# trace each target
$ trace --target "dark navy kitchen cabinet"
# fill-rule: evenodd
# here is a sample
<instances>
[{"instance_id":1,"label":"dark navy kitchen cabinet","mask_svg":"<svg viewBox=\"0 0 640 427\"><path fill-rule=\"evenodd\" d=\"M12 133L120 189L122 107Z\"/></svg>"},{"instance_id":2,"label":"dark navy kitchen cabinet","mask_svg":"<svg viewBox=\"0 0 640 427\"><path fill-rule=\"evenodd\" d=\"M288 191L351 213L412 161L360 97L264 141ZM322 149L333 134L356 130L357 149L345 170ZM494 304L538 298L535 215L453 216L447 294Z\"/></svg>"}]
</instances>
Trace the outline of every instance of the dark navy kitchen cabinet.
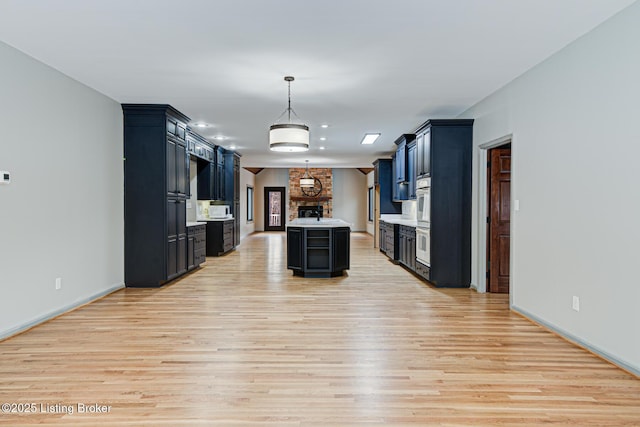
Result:
<instances>
[{"instance_id":1,"label":"dark navy kitchen cabinet","mask_svg":"<svg viewBox=\"0 0 640 427\"><path fill-rule=\"evenodd\" d=\"M225 172L225 195L235 221L234 239L234 243L237 247L240 241L240 166L240 154L233 151L226 151L224 168Z\"/></svg>"},{"instance_id":2,"label":"dark navy kitchen cabinet","mask_svg":"<svg viewBox=\"0 0 640 427\"><path fill-rule=\"evenodd\" d=\"M292 270L294 275L305 277L325 278L339 276L346 270L350 268L350 227L337 227L333 228L296 226L287 226L287 268Z\"/></svg>"},{"instance_id":3,"label":"dark navy kitchen cabinet","mask_svg":"<svg viewBox=\"0 0 640 427\"><path fill-rule=\"evenodd\" d=\"M211 156L212 161L198 159L198 200L226 200L225 177L225 151L223 147L215 146L210 150L205 150L207 156Z\"/></svg>"},{"instance_id":4,"label":"dark navy kitchen cabinet","mask_svg":"<svg viewBox=\"0 0 640 427\"><path fill-rule=\"evenodd\" d=\"M416 270L420 268L426 269L424 274L433 285L440 287L469 287L471 279L471 213L472 163L472 153L473 119L452 119L450 120L429 120L422 124L416 132L417 150L417 177L431 177L430 204L430 265L421 267L417 263Z\"/></svg>"},{"instance_id":5,"label":"dark navy kitchen cabinet","mask_svg":"<svg viewBox=\"0 0 640 427\"><path fill-rule=\"evenodd\" d=\"M395 183L393 171L393 164L392 159L378 159L373 162L374 170L374 185L379 186L379 210L378 215L383 214L397 214L402 212L402 204L393 201L393 188Z\"/></svg>"},{"instance_id":6,"label":"dark navy kitchen cabinet","mask_svg":"<svg viewBox=\"0 0 640 427\"><path fill-rule=\"evenodd\" d=\"M393 160L393 169L394 173L393 188L393 200L401 202L401 201L410 199L410 194L411 180L414 167L409 161L409 145L415 140L415 135L411 134L402 134L395 142L397 148ZM415 177L413 180L415 185Z\"/></svg>"},{"instance_id":7,"label":"dark navy kitchen cabinet","mask_svg":"<svg viewBox=\"0 0 640 427\"><path fill-rule=\"evenodd\" d=\"M124 200L125 268L125 284L129 287L157 287L187 271L186 200L189 194L189 160L187 149L186 127L190 119L169 105L123 104L124 128Z\"/></svg>"},{"instance_id":8,"label":"dark navy kitchen cabinet","mask_svg":"<svg viewBox=\"0 0 640 427\"><path fill-rule=\"evenodd\" d=\"M411 200L416 200L416 181L417 177L416 172L416 156L417 146L415 140L413 142L407 145L407 164L406 168L408 180L408 198Z\"/></svg>"},{"instance_id":9,"label":"dark navy kitchen cabinet","mask_svg":"<svg viewBox=\"0 0 640 427\"><path fill-rule=\"evenodd\" d=\"M235 223L233 219L229 220L219 221L207 221L206 228L206 233L207 237L206 242L206 256L222 256L235 248L234 234Z\"/></svg>"}]
</instances>

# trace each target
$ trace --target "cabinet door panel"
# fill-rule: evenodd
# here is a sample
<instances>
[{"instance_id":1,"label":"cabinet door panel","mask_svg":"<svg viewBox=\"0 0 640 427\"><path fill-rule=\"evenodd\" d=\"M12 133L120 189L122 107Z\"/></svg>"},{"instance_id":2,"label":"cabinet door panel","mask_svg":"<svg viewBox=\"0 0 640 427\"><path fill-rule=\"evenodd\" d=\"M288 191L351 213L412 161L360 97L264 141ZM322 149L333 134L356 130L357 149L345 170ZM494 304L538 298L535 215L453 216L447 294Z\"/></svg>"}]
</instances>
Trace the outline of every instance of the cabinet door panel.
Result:
<instances>
[{"instance_id":1,"label":"cabinet door panel","mask_svg":"<svg viewBox=\"0 0 640 427\"><path fill-rule=\"evenodd\" d=\"M303 269L303 229L290 227L287 230L287 267L288 269L301 270Z\"/></svg>"},{"instance_id":2,"label":"cabinet door panel","mask_svg":"<svg viewBox=\"0 0 640 427\"><path fill-rule=\"evenodd\" d=\"M177 218L176 201L173 199L169 199L167 202L167 236L170 238L175 238L177 235Z\"/></svg>"},{"instance_id":3,"label":"cabinet door panel","mask_svg":"<svg viewBox=\"0 0 640 427\"><path fill-rule=\"evenodd\" d=\"M186 235L178 238L177 241L176 258L177 274L183 274L187 269L187 240Z\"/></svg>"},{"instance_id":4,"label":"cabinet door panel","mask_svg":"<svg viewBox=\"0 0 640 427\"><path fill-rule=\"evenodd\" d=\"M349 260L350 250L350 228L343 227L333 229L333 262L332 271L336 271L349 269L350 259Z\"/></svg>"},{"instance_id":5,"label":"cabinet door panel","mask_svg":"<svg viewBox=\"0 0 640 427\"><path fill-rule=\"evenodd\" d=\"M187 269L191 269L195 267L195 239L193 235L189 235L187 238Z\"/></svg>"},{"instance_id":6,"label":"cabinet door panel","mask_svg":"<svg viewBox=\"0 0 640 427\"><path fill-rule=\"evenodd\" d=\"M422 134L419 134L416 138L416 175L419 176L423 175L424 165L423 166L424 158L424 154L423 156L424 148L424 138Z\"/></svg>"},{"instance_id":7,"label":"cabinet door panel","mask_svg":"<svg viewBox=\"0 0 640 427\"><path fill-rule=\"evenodd\" d=\"M189 159L187 153L186 146L177 143L176 148L175 166L176 172L176 187L178 195L187 195L189 192L189 181L188 177Z\"/></svg>"},{"instance_id":8,"label":"cabinet door panel","mask_svg":"<svg viewBox=\"0 0 640 427\"><path fill-rule=\"evenodd\" d=\"M171 279L177 275L177 251L178 253L177 244L177 239L168 239L167 265L167 279Z\"/></svg>"},{"instance_id":9,"label":"cabinet door panel","mask_svg":"<svg viewBox=\"0 0 640 427\"><path fill-rule=\"evenodd\" d=\"M408 198L414 200L416 199L416 151L418 145L414 144L407 148L407 164L406 171L407 169L408 191Z\"/></svg>"},{"instance_id":10,"label":"cabinet door panel","mask_svg":"<svg viewBox=\"0 0 640 427\"><path fill-rule=\"evenodd\" d=\"M182 236L186 235L186 200L177 200L175 204L176 214L176 225L175 225L178 236Z\"/></svg>"},{"instance_id":11,"label":"cabinet door panel","mask_svg":"<svg viewBox=\"0 0 640 427\"><path fill-rule=\"evenodd\" d=\"M167 168L166 172L167 194L176 194L177 190L176 162L176 143L169 139L168 138L166 148L166 168Z\"/></svg>"},{"instance_id":12,"label":"cabinet door panel","mask_svg":"<svg viewBox=\"0 0 640 427\"><path fill-rule=\"evenodd\" d=\"M423 142L424 149L422 155L423 153L423 170L422 175L427 176L431 176L431 132L427 131L424 135Z\"/></svg>"}]
</instances>

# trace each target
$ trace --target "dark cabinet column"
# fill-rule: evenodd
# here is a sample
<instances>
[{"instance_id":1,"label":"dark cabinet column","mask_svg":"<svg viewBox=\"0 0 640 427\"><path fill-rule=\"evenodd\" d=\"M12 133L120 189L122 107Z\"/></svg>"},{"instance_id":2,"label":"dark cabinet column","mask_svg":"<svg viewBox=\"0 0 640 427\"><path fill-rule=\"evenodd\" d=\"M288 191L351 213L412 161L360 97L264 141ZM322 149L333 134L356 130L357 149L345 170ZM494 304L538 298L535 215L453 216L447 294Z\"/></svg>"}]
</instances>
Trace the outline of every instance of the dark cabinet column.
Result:
<instances>
[{"instance_id":1,"label":"dark cabinet column","mask_svg":"<svg viewBox=\"0 0 640 427\"><path fill-rule=\"evenodd\" d=\"M133 104L123 104L124 124L124 140L125 250L125 285L131 287L158 287L187 270L186 216L186 198L189 192L188 158L185 130L189 119L169 105Z\"/></svg>"},{"instance_id":2,"label":"dark cabinet column","mask_svg":"<svg viewBox=\"0 0 640 427\"><path fill-rule=\"evenodd\" d=\"M430 282L439 287L469 287L471 278L471 208L473 120L465 119L443 120L428 120L416 130L418 177L427 176L431 177L430 268L417 266L418 270L423 269Z\"/></svg>"}]
</instances>

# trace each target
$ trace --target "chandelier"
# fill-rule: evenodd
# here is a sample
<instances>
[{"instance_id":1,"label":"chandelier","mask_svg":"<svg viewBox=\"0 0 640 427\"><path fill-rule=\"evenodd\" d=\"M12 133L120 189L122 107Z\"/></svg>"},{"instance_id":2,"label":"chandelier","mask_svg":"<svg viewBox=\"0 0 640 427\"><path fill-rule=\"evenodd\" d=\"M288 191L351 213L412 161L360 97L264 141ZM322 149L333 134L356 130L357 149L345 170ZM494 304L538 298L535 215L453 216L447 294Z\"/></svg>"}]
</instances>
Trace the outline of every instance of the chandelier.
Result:
<instances>
[{"instance_id":1,"label":"chandelier","mask_svg":"<svg viewBox=\"0 0 640 427\"><path fill-rule=\"evenodd\" d=\"M309 129L307 125L301 124L296 124L291 122L291 112L299 119L297 115L291 107L291 93L290 86L295 77L291 76L285 76L284 79L288 84L288 106L278 119L282 118L286 112L288 116L288 123L280 124L277 123L270 126L269 135L269 145L271 151L284 152L300 152L309 150Z\"/></svg>"},{"instance_id":2,"label":"chandelier","mask_svg":"<svg viewBox=\"0 0 640 427\"><path fill-rule=\"evenodd\" d=\"M306 169L304 174L299 181L300 187L305 188L314 187L315 183L315 181L313 177L309 174L308 164L309 160L305 160L306 164Z\"/></svg>"}]
</instances>

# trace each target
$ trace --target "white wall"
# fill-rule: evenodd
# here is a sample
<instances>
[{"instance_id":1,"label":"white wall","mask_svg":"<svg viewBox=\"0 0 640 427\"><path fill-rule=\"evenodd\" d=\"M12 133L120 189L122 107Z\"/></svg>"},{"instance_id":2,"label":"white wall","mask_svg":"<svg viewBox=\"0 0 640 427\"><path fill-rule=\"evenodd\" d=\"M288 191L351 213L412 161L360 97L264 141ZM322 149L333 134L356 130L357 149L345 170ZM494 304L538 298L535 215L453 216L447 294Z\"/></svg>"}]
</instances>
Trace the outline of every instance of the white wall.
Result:
<instances>
[{"instance_id":1,"label":"white wall","mask_svg":"<svg viewBox=\"0 0 640 427\"><path fill-rule=\"evenodd\" d=\"M366 230L368 234L374 235L374 222L372 221L368 221L368 194L367 197L367 205L365 209L366 214L365 218L367 219ZM366 178L367 180L367 191L368 193L368 188L373 187L374 187L374 173L373 171L369 173L368 173ZM375 191L374 193L374 199L375 197ZM374 201L371 202L374 203Z\"/></svg>"},{"instance_id":2,"label":"white wall","mask_svg":"<svg viewBox=\"0 0 640 427\"><path fill-rule=\"evenodd\" d=\"M256 192L255 179L255 175L241 167L240 170L240 214L241 240L255 231L255 217L257 212L255 208L255 196ZM250 222L247 222L247 187L250 186L254 188L254 221Z\"/></svg>"},{"instance_id":3,"label":"white wall","mask_svg":"<svg viewBox=\"0 0 640 427\"><path fill-rule=\"evenodd\" d=\"M366 231L367 225L367 177L357 169L347 168L333 168L333 217L341 219L351 224L351 231Z\"/></svg>"},{"instance_id":4,"label":"white wall","mask_svg":"<svg viewBox=\"0 0 640 427\"><path fill-rule=\"evenodd\" d=\"M119 104L10 47L0 42L0 126L2 133L0 144L0 169L12 172L12 184L0 186L0 336L6 336L69 308L99 296L123 285L123 139L122 112ZM62 277L62 288L55 291L55 280Z\"/></svg>"},{"instance_id":5,"label":"white wall","mask_svg":"<svg viewBox=\"0 0 640 427\"><path fill-rule=\"evenodd\" d=\"M254 221L255 231L264 231L264 187L285 187L285 206L287 210L285 213L285 223L289 215L288 208L289 189L288 188L289 176L287 168L267 168L258 173L255 177L255 216Z\"/></svg>"},{"instance_id":6,"label":"white wall","mask_svg":"<svg viewBox=\"0 0 640 427\"><path fill-rule=\"evenodd\" d=\"M640 155L640 48L640 3L636 3L476 105L461 116L475 119L474 130L475 157L473 282L477 284L483 267L478 261L483 253L480 175L485 174L478 146L512 133L512 200L520 200L520 212L512 212L511 298L513 307L635 371L640 373L640 309L640 289L637 269L640 237L640 195L637 172ZM580 297L580 312L572 311L573 295Z\"/></svg>"}]
</instances>

